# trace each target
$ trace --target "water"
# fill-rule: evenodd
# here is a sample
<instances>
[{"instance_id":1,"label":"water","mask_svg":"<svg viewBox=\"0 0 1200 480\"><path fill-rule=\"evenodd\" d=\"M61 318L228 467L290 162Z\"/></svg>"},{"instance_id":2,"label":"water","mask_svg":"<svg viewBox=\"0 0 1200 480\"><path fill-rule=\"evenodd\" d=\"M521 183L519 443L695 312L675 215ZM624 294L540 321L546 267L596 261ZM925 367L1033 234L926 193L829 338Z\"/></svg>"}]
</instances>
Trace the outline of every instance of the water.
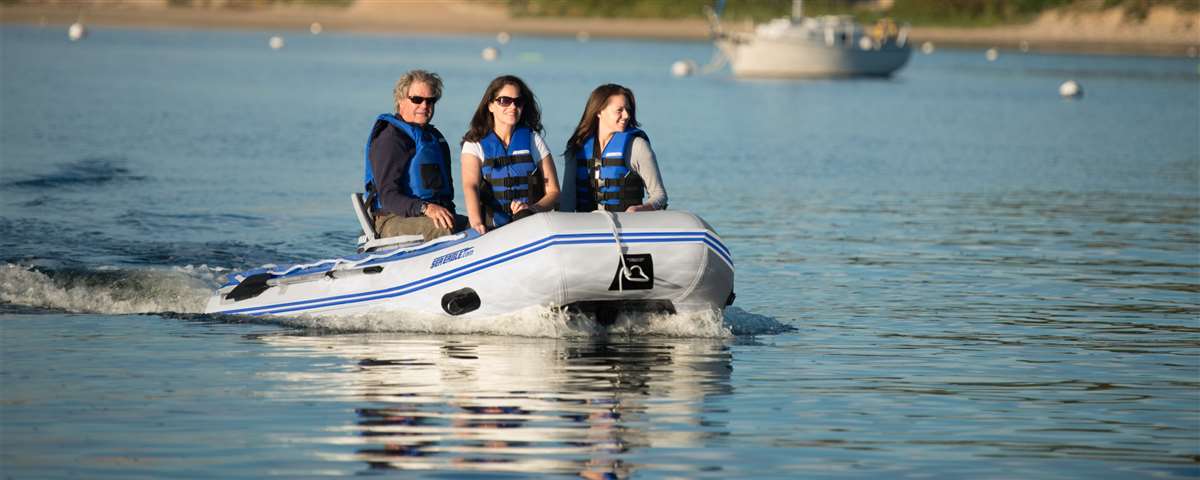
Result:
<instances>
[{"instance_id":1,"label":"water","mask_svg":"<svg viewBox=\"0 0 1200 480\"><path fill-rule=\"evenodd\" d=\"M988 63L980 50L919 55L891 81L744 81L720 74L679 80L668 76L673 60L709 58L709 45L693 43L515 38L495 64L478 60L490 37L290 36L280 52L267 48L268 33L94 29L88 40L72 45L58 28L2 26L0 41L0 469L6 478L301 477L371 473L407 477L675 477L1194 478L1200 476L1200 72L1194 59L1004 54ZM609 335L534 311L484 324L440 323L403 315L334 319L212 318L197 313L219 277L232 270L346 254L358 228L346 198L361 181L362 145L373 116L389 109L391 85L402 71L419 67L438 71L447 84L435 121L451 140L459 138L485 84L498 73L517 73L533 86L543 106L549 144L561 149L590 89L603 82L623 83L638 93L639 118L652 138L674 208L697 212L717 228L737 261L737 302L722 319L642 318ZM1087 91L1082 100L1059 99L1056 87L1071 78Z\"/></svg>"}]
</instances>

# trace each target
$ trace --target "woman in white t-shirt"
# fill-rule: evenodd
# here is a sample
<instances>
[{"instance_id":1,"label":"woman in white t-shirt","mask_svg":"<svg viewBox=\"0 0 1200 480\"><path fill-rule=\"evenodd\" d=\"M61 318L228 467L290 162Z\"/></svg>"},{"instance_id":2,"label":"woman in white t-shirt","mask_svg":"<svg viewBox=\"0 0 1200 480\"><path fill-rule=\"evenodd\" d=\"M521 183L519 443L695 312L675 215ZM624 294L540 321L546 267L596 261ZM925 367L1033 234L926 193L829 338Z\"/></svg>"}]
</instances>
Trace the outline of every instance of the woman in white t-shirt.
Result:
<instances>
[{"instance_id":1,"label":"woman in white t-shirt","mask_svg":"<svg viewBox=\"0 0 1200 480\"><path fill-rule=\"evenodd\" d=\"M559 199L559 186L552 156L541 135L544 130L540 118L540 109L534 94L522 80L515 76L505 75L496 78L488 86L471 120L468 131L463 137L461 159L464 196L471 227L481 234L534 213L553 210Z\"/></svg>"}]
</instances>

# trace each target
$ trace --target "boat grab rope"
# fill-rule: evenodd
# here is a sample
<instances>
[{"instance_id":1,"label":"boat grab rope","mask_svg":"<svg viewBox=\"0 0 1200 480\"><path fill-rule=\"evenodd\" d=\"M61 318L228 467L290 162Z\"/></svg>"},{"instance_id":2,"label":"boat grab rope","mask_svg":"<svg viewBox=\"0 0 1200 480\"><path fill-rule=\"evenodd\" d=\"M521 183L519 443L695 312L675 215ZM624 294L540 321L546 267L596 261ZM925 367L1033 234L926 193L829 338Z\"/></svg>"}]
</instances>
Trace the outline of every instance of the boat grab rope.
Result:
<instances>
[{"instance_id":1,"label":"boat grab rope","mask_svg":"<svg viewBox=\"0 0 1200 480\"><path fill-rule=\"evenodd\" d=\"M632 273L625 263L624 249L620 240L619 230L616 224L615 218L615 214L602 209L598 209L592 212L603 216L608 222L611 228L613 238L617 251L617 255L621 269L621 278L617 283L618 291L623 291L623 279L632 278Z\"/></svg>"},{"instance_id":2,"label":"boat grab rope","mask_svg":"<svg viewBox=\"0 0 1200 480\"><path fill-rule=\"evenodd\" d=\"M284 270L273 270L274 266L270 267L266 273L276 277L283 277L298 271L323 267L330 264L329 269L322 269L321 272L333 272L341 270L351 270L363 265L374 261L405 254L430 247L438 244L460 240L467 235L460 233L445 236L417 245L406 248L399 248L371 254L361 258L355 259L341 258L322 260L310 263L292 265ZM265 264L262 268L268 268Z\"/></svg>"}]
</instances>

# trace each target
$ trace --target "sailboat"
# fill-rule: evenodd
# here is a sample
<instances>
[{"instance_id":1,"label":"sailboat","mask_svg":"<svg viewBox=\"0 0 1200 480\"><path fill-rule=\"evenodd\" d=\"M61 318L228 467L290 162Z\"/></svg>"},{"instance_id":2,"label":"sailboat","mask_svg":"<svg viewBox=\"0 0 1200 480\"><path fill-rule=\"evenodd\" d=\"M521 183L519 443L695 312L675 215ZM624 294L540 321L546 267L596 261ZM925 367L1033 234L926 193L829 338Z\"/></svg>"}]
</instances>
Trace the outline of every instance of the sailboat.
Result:
<instances>
[{"instance_id":1,"label":"sailboat","mask_svg":"<svg viewBox=\"0 0 1200 480\"><path fill-rule=\"evenodd\" d=\"M719 20L719 11L708 11L717 49L731 67L735 77L822 77L889 76L905 65L911 56L907 25L898 25L890 19L883 19L869 27L858 24L847 15L812 17L803 16L803 0L793 0L791 16L757 25L751 32L728 32L723 29Z\"/></svg>"}]
</instances>

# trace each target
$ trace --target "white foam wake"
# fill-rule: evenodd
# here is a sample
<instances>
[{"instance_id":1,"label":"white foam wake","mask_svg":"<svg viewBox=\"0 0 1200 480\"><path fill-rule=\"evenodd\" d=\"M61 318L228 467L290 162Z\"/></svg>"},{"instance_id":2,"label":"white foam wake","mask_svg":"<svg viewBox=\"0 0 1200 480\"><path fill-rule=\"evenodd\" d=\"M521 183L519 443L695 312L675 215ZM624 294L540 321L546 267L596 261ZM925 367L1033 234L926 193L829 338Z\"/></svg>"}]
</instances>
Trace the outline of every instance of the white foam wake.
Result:
<instances>
[{"instance_id":1,"label":"white foam wake","mask_svg":"<svg viewBox=\"0 0 1200 480\"><path fill-rule=\"evenodd\" d=\"M690 338L727 338L738 335L773 334L794 329L772 318L747 312L735 307L727 309L724 315L714 311L688 314L621 314L607 330L585 314L574 314L543 306L535 306L511 314L495 317L471 319L441 317L401 311L390 311L348 316L331 316L309 315L294 317L282 317L262 320L290 327L340 333L396 332L451 335L468 334L556 338L574 338L604 335L652 336Z\"/></svg>"},{"instance_id":2,"label":"white foam wake","mask_svg":"<svg viewBox=\"0 0 1200 480\"><path fill-rule=\"evenodd\" d=\"M223 270L202 266L173 267L168 269L135 269L129 270L113 268L84 271L58 271L46 273L24 266L7 264L0 268L0 302L31 307L82 313L123 314L168 312L201 313L216 283L215 277Z\"/></svg>"}]
</instances>

